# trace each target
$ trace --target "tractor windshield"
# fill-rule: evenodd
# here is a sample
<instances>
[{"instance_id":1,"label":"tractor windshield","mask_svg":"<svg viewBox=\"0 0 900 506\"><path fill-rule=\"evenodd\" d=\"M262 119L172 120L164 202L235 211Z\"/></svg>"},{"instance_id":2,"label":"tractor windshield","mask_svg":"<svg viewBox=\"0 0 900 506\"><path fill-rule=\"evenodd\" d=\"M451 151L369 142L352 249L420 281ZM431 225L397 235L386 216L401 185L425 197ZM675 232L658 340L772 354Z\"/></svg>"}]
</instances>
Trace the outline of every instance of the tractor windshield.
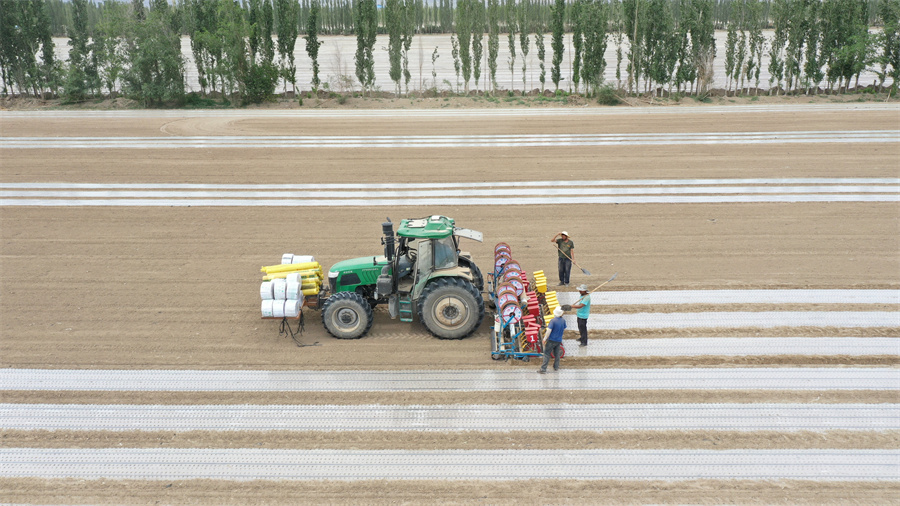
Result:
<instances>
[{"instance_id":1,"label":"tractor windshield","mask_svg":"<svg viewBox=\"0 0 900 506\"><path fill-rule=\"evenodd\" d=\"M452 236L441 239L436 239L433 241L434 245L434 266L435 270L452 268L457 266L456 246Z\"/></svg>"}]
</instances>

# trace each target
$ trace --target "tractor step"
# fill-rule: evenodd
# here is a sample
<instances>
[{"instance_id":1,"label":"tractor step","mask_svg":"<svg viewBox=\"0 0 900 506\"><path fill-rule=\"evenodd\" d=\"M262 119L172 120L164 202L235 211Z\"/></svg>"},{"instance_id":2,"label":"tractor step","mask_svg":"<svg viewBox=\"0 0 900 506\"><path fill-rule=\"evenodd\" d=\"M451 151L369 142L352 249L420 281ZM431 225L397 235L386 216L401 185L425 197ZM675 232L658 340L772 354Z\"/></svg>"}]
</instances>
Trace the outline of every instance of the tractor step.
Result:
<instances>
[{"instance_id":1,"label":"tractor step","mask_svg":"<svg viewBox=\"0 0 900 506\"><path fill-rule=\"evenodd\" d=\"M412 301L410 293L400 294L398 299L399 307L399 317L402 322L413 322L413 316Z\"/></svg>"}]
</instances>

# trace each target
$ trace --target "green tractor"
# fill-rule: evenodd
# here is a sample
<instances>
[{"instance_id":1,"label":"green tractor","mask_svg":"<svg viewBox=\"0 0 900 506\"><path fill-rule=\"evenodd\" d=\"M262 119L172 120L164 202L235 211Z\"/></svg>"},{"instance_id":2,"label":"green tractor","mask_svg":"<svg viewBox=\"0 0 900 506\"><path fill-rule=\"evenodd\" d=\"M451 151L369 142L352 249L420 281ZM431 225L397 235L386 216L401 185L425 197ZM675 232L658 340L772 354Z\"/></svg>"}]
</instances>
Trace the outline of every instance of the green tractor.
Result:
<instances>
[{"instance_id":1,"label":"green tractor","mask_svg":"<svg viewBox=\"0 0 900 506\"><path fill-rule=\"evenodd\" d=\"M459 238L466 238L482 242L483 236L481 232L456 227L453 219L442 216L431 216L426 218L402 220L395 236L391 219L382 224L384 255L356 258L335 263L327 274L331 295L321 306L324 326L332 336L343 339L355 339L365 336L373 322L373 307L380 303L387 303L391 318L412 323L414 313L432 334L441 339L460 339L468 336L476 330L484 318L483 275L468 253L459 251Z\"/></svg>"}]
</instances>

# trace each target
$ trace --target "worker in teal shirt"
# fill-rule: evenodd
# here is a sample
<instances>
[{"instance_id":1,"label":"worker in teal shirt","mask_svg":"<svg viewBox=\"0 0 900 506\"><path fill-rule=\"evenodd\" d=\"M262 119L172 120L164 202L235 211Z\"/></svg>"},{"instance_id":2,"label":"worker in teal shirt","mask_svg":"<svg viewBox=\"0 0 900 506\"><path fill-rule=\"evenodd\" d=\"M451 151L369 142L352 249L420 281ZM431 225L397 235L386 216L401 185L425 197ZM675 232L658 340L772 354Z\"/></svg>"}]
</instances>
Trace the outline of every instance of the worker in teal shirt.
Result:
<instances>
[{"instance_id":1,"label":"worker in teal shirt","mask_svg":"<svg viewBox=\"0 0 900 506\"><path fill-rule=\"evenodd\" d=\"M579 340L580 346L587 346L588 342L587 323L590 313L591 297L588 288L585 284L582 284L576 288L579 291L580 297L576 303L572 305L572 309L577 309L576 315L578 328L580 335L580 339Z\"/></svg>"},{"instance_id":2,"label":"worker in teal shirt","mask_svg":"<svg viewBox=\"0 0 900 506\"><path fill-rule=\"evenodd\" d=\"M554 357L554 370L558 372L562 350L562 340L563 332L566 327L566 323L563 317L563 310L558 307L553 312L554 317L549 323L542 342L544 355L542 365L538 372L545 375L551 355Z\"/></svg>"}]
</instances>

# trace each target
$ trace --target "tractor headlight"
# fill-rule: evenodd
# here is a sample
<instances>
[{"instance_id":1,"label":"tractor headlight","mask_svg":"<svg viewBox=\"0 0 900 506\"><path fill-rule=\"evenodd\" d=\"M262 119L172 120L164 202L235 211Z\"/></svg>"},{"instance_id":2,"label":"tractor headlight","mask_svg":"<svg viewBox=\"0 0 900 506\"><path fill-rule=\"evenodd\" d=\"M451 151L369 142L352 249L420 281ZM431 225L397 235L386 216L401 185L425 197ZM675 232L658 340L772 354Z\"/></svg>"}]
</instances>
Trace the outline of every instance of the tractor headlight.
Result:
<instances>
[{"instance_id":1,"label":"tractor headlight","mask_svg":"<svg viewBox=\"0 0 900 506\"><path fill-rule=\"evenodd\" d=\"M330 271L328 273L328 278L332 293L337 293L337 279L340 272Z\"/></svg>"}]
</instances>

